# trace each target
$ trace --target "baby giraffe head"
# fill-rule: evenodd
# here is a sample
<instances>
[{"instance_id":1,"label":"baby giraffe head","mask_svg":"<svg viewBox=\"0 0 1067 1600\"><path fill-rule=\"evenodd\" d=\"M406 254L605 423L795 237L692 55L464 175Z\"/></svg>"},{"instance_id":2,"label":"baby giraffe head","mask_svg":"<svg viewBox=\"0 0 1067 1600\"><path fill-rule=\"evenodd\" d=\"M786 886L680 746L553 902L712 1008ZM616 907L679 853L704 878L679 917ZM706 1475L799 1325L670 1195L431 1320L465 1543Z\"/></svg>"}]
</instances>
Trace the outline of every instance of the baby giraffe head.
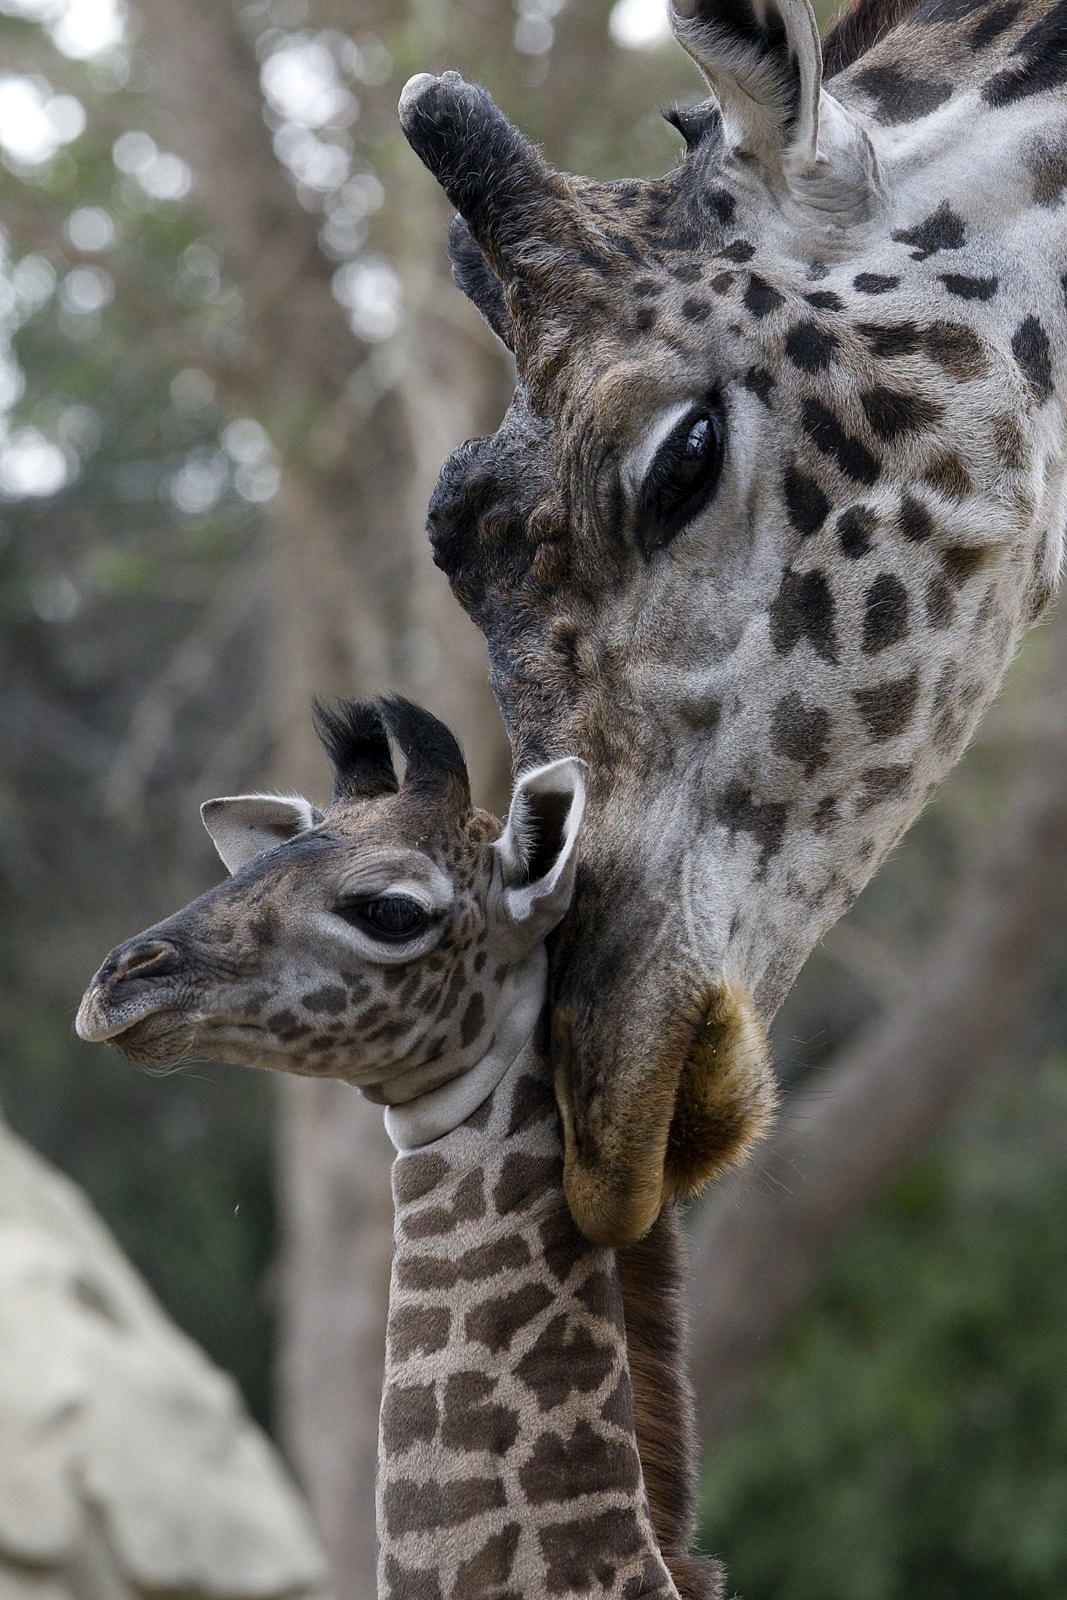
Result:
<instances>
[{"instance_id":1,"label":"baby giraffe head","mask_svg":"<svg viewBox=\"0 0 1067 1600\"><path fill-rule=\"evenodd\" d=\"M505 826L472 805L465 762L456 740L438 720L405 700L395 698L316 710L318 731L335 770L334 800L323 812L302 798L259 794L208 801L201 814L231 878L181 910L113 949L93 979L77 1013L77 1032L85 1040L108 1042L139 1063L163 1067L194 1050L220 1060L348 1081L378 1102L398 1106L435 1092L483 1059L518 1002L536 988L534 1021L543 995L543 940L564 914L571 898L585 789L582 763L566 757L519 776ZM405 762L402 780L395 771L390 735Z\"/></svg>"}]
</instances>

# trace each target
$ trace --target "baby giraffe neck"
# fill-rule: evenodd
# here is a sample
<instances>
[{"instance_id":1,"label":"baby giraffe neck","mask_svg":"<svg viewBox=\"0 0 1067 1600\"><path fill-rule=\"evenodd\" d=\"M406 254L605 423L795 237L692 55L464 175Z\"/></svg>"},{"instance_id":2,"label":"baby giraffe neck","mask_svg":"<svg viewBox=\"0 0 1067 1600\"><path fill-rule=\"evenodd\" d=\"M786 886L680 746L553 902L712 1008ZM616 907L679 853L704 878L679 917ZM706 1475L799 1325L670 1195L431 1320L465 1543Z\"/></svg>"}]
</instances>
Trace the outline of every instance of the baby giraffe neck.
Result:
<instances>
[{"instance_id":1,"label":"baby giraffe neck","mask_svg":"<svg viewBox=\"0 0 1067 1600\"><path fill-rule=\"evenodd\" d=\"M379 1450L378 1516L380 1600L465 1600L482 1593L514 1600L596 1595L604 1600L678 1600L653 1534L635 1438L634 1406L615 1257L581 1238L564 1203L559 1123L539 1039L531 1037L468 1119L437 1140L400 1152L392 1170L396 1220Z\"/></svg>"}]
</instances>

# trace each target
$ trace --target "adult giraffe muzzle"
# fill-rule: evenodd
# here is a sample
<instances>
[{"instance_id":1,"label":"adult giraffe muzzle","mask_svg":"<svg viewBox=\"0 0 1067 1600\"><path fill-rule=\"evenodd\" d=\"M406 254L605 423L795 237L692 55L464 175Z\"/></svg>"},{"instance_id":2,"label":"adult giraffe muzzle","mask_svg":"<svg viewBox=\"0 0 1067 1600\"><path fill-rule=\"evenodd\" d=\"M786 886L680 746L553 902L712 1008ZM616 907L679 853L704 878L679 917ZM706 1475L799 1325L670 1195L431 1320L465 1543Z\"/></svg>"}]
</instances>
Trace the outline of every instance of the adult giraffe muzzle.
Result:
<instances>
[{"instance_id":1,"label":"adult giraffe muzzle","mask_svg":"<svg viewBox=\"0 0 1067 1600\"><path fill-rule=\"evenodd\" d=\"M1048 4L858 4L821 47L808 0L677 0L674 33L702 70L714 98L672 114L686 149L663 179L598 183L556 172L479 89L452 72L412 79L400 100L404 133L458 209L449 242L457 282L516 356L517 393L496 435L459 446L445 464L428 512L434 556L487 638L492 680L519 766L574 750L590 764L590 789L575 907L555 946L553 978L555 1072L567 1139L567 1192L578 1223L594 1238L621 1245L647 1228L665 1193L694 1190L745 1150L766 1122L774 1095L764 1030L813 945L846 908L962 752L1024 632L1051 596L1064 528L1065 173L1061 133L1067 49Z\"/></svg>"}]
</instances>

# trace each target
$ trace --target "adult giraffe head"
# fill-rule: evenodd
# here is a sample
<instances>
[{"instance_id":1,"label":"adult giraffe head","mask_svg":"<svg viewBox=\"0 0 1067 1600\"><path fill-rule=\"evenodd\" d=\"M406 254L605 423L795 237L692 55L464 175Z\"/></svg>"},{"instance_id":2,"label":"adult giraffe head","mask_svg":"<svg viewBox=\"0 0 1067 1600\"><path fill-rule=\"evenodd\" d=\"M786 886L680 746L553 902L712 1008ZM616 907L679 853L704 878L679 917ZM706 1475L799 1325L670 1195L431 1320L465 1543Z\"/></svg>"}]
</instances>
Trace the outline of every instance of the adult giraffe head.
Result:
<instances>
[{"instance_id":1,"label":"adult giraffe head","mask_svg":"<svg viewBox=\"0 0 1067 1600\"><path fill-rule=\"evenodd\" d=\"M554 1052L568 1145L567 1190L578 1222L595 1237L622 1243L646 1227L666 1191L691 1190L736 1155L763 1122L768 1102L764 1028L813 945L847 907L961 753L1024 631L1047 603L1058 567L1064 514L1063 381L1067 271L1067 39L1062 0L862 0L821 46L808 0L675 0L673 31L708 79L713 99L672 115L686 146L677 166L661 180L599 183L554 172L480 90L453 73L413 78L400 101L405 135L458 208L450 245L457 280L515 354L517 394L496 435L464 444L446 461L429 512L435 558L487 638L493 683L520 766L574 750L590 763L590 794L575 907L554 955ZM721 1087L733 1082L735 1115L723 1117ZM719 1085L714 1117L704 1111L709 1084Z\"/></svg>"}]
</instances>

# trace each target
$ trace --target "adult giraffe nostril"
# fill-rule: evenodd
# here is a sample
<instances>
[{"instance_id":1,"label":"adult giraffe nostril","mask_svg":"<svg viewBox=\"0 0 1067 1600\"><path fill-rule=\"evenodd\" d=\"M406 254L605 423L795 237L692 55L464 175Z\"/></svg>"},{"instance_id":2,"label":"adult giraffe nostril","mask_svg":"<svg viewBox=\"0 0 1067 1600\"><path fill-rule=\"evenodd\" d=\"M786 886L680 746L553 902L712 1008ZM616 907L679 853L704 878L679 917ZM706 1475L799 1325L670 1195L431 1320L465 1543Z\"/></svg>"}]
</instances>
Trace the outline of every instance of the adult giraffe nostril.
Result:
<instances>
[{"instance_id":1,"label":"adult giraffe nostril","mask_svg":"<svg viewBox=\"0 0 1067 1600\"><path fill-rule=\"evenodd\" d=\"M113 984L132 977L144 979L166 975L174 971L178 962L178 952L175 946L169 942L154 939L150 940L136 940L116 952L114 966L109 976Z\"/></svg>"}]
</instances>

